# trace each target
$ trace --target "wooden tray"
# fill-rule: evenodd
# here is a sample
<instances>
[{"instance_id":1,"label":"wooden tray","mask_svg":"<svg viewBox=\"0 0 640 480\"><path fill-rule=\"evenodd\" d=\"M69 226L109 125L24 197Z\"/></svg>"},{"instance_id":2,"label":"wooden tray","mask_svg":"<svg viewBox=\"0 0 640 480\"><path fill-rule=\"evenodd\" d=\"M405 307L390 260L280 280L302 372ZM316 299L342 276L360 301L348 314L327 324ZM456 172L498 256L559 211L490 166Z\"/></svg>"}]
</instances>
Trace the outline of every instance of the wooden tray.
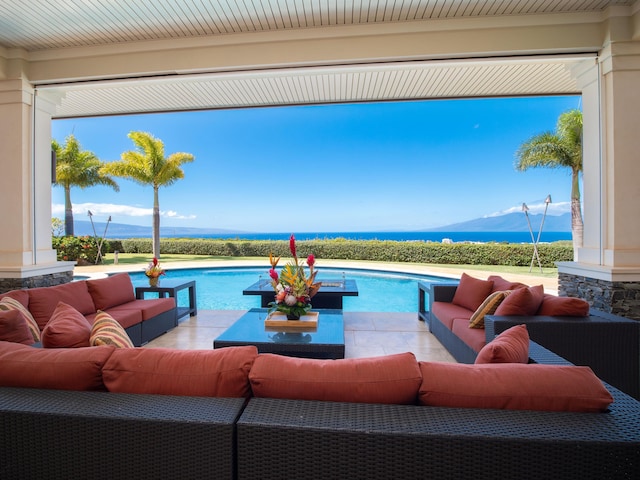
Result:
<instances>
[{"instance_id":1,"label":"wooden tray","mask_svg":"<svg viewBox=\"0 0 640 480\"><path fill-rule=\"evenodd\" d=\"M301 316L299 320L288 320L285 313L280 312L272 312L265 320L265 327L284 327L307 328L316 328L318 322L319 312L309 312L308 314Z\"/></svg>"}]
</instances>

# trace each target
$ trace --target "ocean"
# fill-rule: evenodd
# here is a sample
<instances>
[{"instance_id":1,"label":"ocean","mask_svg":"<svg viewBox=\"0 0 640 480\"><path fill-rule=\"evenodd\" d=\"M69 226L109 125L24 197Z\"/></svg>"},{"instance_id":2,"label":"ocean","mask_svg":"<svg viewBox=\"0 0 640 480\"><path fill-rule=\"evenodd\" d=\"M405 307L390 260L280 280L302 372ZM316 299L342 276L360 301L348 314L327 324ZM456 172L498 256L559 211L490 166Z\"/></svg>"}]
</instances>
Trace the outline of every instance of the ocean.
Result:
<instances>
[{"instance_id":1,"label":"ocean","mask_svg":"<svg viewBox=\"0 0 640 480\"><path fill-rule=\"evenodd\" d=\"M342 238L352 240L426 241L441 242L445 239L449 239L454 242L471 242L532 243L531 232L305 232L300 233L294 232L297 240L309 240ZM180 235L181 238L241 239L252 240L288 240L291 233L246 233L241 234L212 234ZM549 243L564 240L571 240L571 232L541 232L540 243ZM168 237L177 236L167 234L162 237ZM538 233L534 232L534 239Z\"/></svg>"}]
</instances>

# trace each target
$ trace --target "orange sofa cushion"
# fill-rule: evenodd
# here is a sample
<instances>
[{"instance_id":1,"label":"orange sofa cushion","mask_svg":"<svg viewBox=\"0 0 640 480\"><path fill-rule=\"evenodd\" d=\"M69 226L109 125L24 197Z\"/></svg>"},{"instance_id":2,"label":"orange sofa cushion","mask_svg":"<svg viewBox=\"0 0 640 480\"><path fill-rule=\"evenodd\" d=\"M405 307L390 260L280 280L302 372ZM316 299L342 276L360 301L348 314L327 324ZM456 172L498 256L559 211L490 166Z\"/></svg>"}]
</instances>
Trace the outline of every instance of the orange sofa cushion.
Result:
<instances>
[{"instance_id":1,"label":"orange sofa cushion","mask_svg":"<svg viewBox=\"0 0 640 480\"><path fill-rule=\"evenodd\" d=\"M18 310L10 310L6 311L0 310L0 340L3 341L19 343L27 345L31 345L36 342L27 324L27 321L22 313Z\"/></svg>"},{"instance_id":2,"label":"orange sofa cushion","mask_svg":"<svg viewBox=\"0 0 640 480\"><path fill-rule=\"evenodd\" d=\"M89 293L86 280L48 287L41 287L29 289L29 309L42 331L45 327L52 315L59 302L65 303L73 307L83 315L91 314L97 312L91 296Z\"/></svg>"},{"instance_id":3,"label":"orange sofa cushion","mask_svg":"<svg viewBox=\"0 0 640 480\"><path fill-rule=\"evenodd\" d=\"M589 367L530 364L491 364L473 365L439 362L420 362L423 379L418 399L422 405L468 408L587 412L602 412L613 402L613 397Z\"/></svg>"},{"instance_id":4,"label":"orange sofa cushion","mask_svg":"<svg viewBox=\"0 0 640 480\"><path fill-rule=\"evenodd\" d=\"M459 284L452 299L452 303L468 309L474 312L479 307L492 291L493 285L493 281L483 280L475 278L463 273Z\"/></svg>"},{"instance_id":5,"label":"orange sofa cushion","mask_svg":"<svg viewBox=\"0 0 640 480\"><path fill-rule=\"evenodd\" d=\"M129 310L136 310L141 312L142 320L145 321L158 315L173 309L176 305L175 299L172 297L167 298L161 298L139 299L117 306L110 308L108 312L117 312Z\"/></svg>"},{"instance_id":6,"label":"orange sofa cushion","mask_svg":"<svg viewBox=\"0 0 640 480\"><path fill-rule=\"evenodd\" d=\"M480 352L482 348L486 345L486 337L484 329L479 329L469 328L469 321L466 319L461 318L453 320L451 331L456 336L472 349L476 353Z\"/></svg>"},{"instance_id":7,"label":"orange sofa cushion","mask_svg":"<svg viewBox=\"0 0 640 480\"><path fill-rule=\"evenodd\" d=\"M110 392L159 394L168 395L247 398L251 395L248 374L257 355L257 349L254 345L210 350L180 350L161 348L132 348L116 349L103 369L104 382Z\"/></svg>"},{"instance_id":8,"label":"orange sofa cushion","mask_svg":"<svg viewBox=\"0 0 640 480\"><path fill-rule=\"evenodd\" d=\"M109 346L71 349L44 349L8 342L0 342L0 385L11 387L36 388L71 390L106 390L102 381L102 367L115 349Z\"/></svg>"},{"instance_id":9,"label":"orange sofa cushion","mask_svg":"<svg viewBox=\"0 0 640 480\"><path fill-rule=\"evenodd\" d=\"M514 290L518 288L528 287L529 286L520 282L514 282L507 280L500 276L496 275L491 275L486 279L493 282L493 287L492 292Z\"/></svg>"},{"instance_id":10,"label":"orange sofa cushion","mask_svg":"<svg viewBox=\"0 0 640 480\"><path fill-rule=\"evenodd\" d=\"M14 299L20 302L24 307L28 307L29 299L29 294L27 290L14 290L1 294L0 295L0 300L5 297L9 297Z\"/></svg>"},{"instance_id":11,"label":"orange sofa cushion","mask_svg":"<svg viewBox=\"0 0 640 480\"><path fill-rule=\"evenodd\" d=\"M90 346L90 341L91 325L82 314L69 305L59 302L49 321L43 330L41 338L42 346L46 348L71 348L86 347Z\"/></svg>"},{"instance_id":12,"label":"orange sofa cushion","mask_svg":"<svg viewBox=\"0 0 640 480\"><path fill-rule=\"evenodd\" d=\"M495 311L494 314L498 316L527 316L536 314L542 302L544 294L544 290L542 285L523 288L519 288L512 291L502 302Z\"/></svg>"},{"instance_id":13,"label":"orange sofa cushion","mask_svg":"<svg viewBox=\"0 0 640 480\"><path fill-rule=\"evenodd\" d=\"M125 273L119 273L105 278L90 280L86 281L89 292L95 305L95 310L103 310L135 300L133 285L129 274Z\"/></svg>"},{"instance_id":14,"label":"orange sofa cushion","mask_svg":"<svg viewBox=\"0 0 640 480\"><path fill-rule=\"evenodd\" d=\"M415 404L422 377L415 357L412 352L378 357L334 360L324 360L297 358L271 354L259 354L249 375L254 396L259 397L291 399L396 404Z\"/></svg>"},{"instance_id":15,"label":"orange sofa cushion","mask_svg":"<svg viewBox=\"0 0 640 480\"><path fill-rule=\"evenodd\" d=\"M537 315L550 316L573 316L584 317L589 315L590 307L588 302L582 299L573 297L562 297L546 294L544 294L542 302L538 310Z\"/></svg>"},{"instance_id":16,"label":"orange sofa cushion","mask_svg":"<svg viewBox=\"0 0 640 480\"><path fill-rule=\"evenodd\" d=\"M447 302L439 302L437 301L432 303L431 307L431 311L444 326L451 330L453 325L453 320L461 318L467 322L468 327L469 320L473 312L466 308Z\"/></svg>"},{"instance_id":17,"label":"orange sofa cushion","mask_svg":"<svg viewBox=\"0 0 640 480\"><path fill-rule=\"evenodd\" d=\"M528 363L529 359L529 335L525 324L511 327L500 334L493 340L485 345L480 351L475 361L476 364L491 363Z\"/></svg>"}]
</instances>

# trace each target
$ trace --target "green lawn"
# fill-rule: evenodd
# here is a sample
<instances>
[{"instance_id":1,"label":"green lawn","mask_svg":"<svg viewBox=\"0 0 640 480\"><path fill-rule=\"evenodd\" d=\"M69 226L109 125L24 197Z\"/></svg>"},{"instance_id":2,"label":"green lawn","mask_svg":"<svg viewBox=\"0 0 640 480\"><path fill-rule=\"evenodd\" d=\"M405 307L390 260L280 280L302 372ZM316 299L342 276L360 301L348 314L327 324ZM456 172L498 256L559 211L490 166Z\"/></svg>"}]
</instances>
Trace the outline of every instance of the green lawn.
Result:
<instances>
[{"instance_id":1,"label":"green lawn","mask_svg":"<svg viewBox=\"0 0 640 480\"><path fill-rule=\"evenodd\" d=\"M534 276L548 278L555 278L557 275L557 268L543 268L543 273L540 273L540 269L536 265L529 273L529 267L502 266L500 265L461 265L439 264L430 264L427 266L456 269L464 268L465 270L488 271L509 274L508 273ZM220 262L242 260L263 260L266 266L269 260L265 258L249 257L215 256L173 254L163 254L161 258L161 263L164 264L175 262L194 262L194 267L198 267L197 263L207 261L216 261ZM133 265L146 264L151 261L152 257L150 254L139 254L119 253L119 264L129 264ZM102 265L113 265L113 254L107 254Z\"/></svg>"}]
</instances>

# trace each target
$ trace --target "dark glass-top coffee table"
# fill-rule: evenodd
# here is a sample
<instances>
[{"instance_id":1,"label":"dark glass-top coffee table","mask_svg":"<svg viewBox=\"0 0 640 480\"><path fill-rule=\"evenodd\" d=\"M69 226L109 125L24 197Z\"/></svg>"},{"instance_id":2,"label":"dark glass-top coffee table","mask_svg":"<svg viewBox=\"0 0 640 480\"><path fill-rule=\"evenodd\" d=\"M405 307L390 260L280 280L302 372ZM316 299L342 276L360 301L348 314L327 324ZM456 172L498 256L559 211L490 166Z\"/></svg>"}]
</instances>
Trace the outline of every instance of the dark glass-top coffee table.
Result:
<instances>
[{"instance_id":1,"label":"dark glass-top coffee table","mask_svg":"<svg viewBox=\"0 0 640 480\"><path fill-rule=\"evenodd\" d=\"M345 349L343 316L341 310L319 309L319 314L317 328L277 327L265 327L264 322L268 314L268 309L260 308L255 308L250 310L239 319L213 342L213 349L234 346L255 345L260 353L273 353L298 357L324 359L339 359L344 358Z\"/></svg>"}]
</instances>

